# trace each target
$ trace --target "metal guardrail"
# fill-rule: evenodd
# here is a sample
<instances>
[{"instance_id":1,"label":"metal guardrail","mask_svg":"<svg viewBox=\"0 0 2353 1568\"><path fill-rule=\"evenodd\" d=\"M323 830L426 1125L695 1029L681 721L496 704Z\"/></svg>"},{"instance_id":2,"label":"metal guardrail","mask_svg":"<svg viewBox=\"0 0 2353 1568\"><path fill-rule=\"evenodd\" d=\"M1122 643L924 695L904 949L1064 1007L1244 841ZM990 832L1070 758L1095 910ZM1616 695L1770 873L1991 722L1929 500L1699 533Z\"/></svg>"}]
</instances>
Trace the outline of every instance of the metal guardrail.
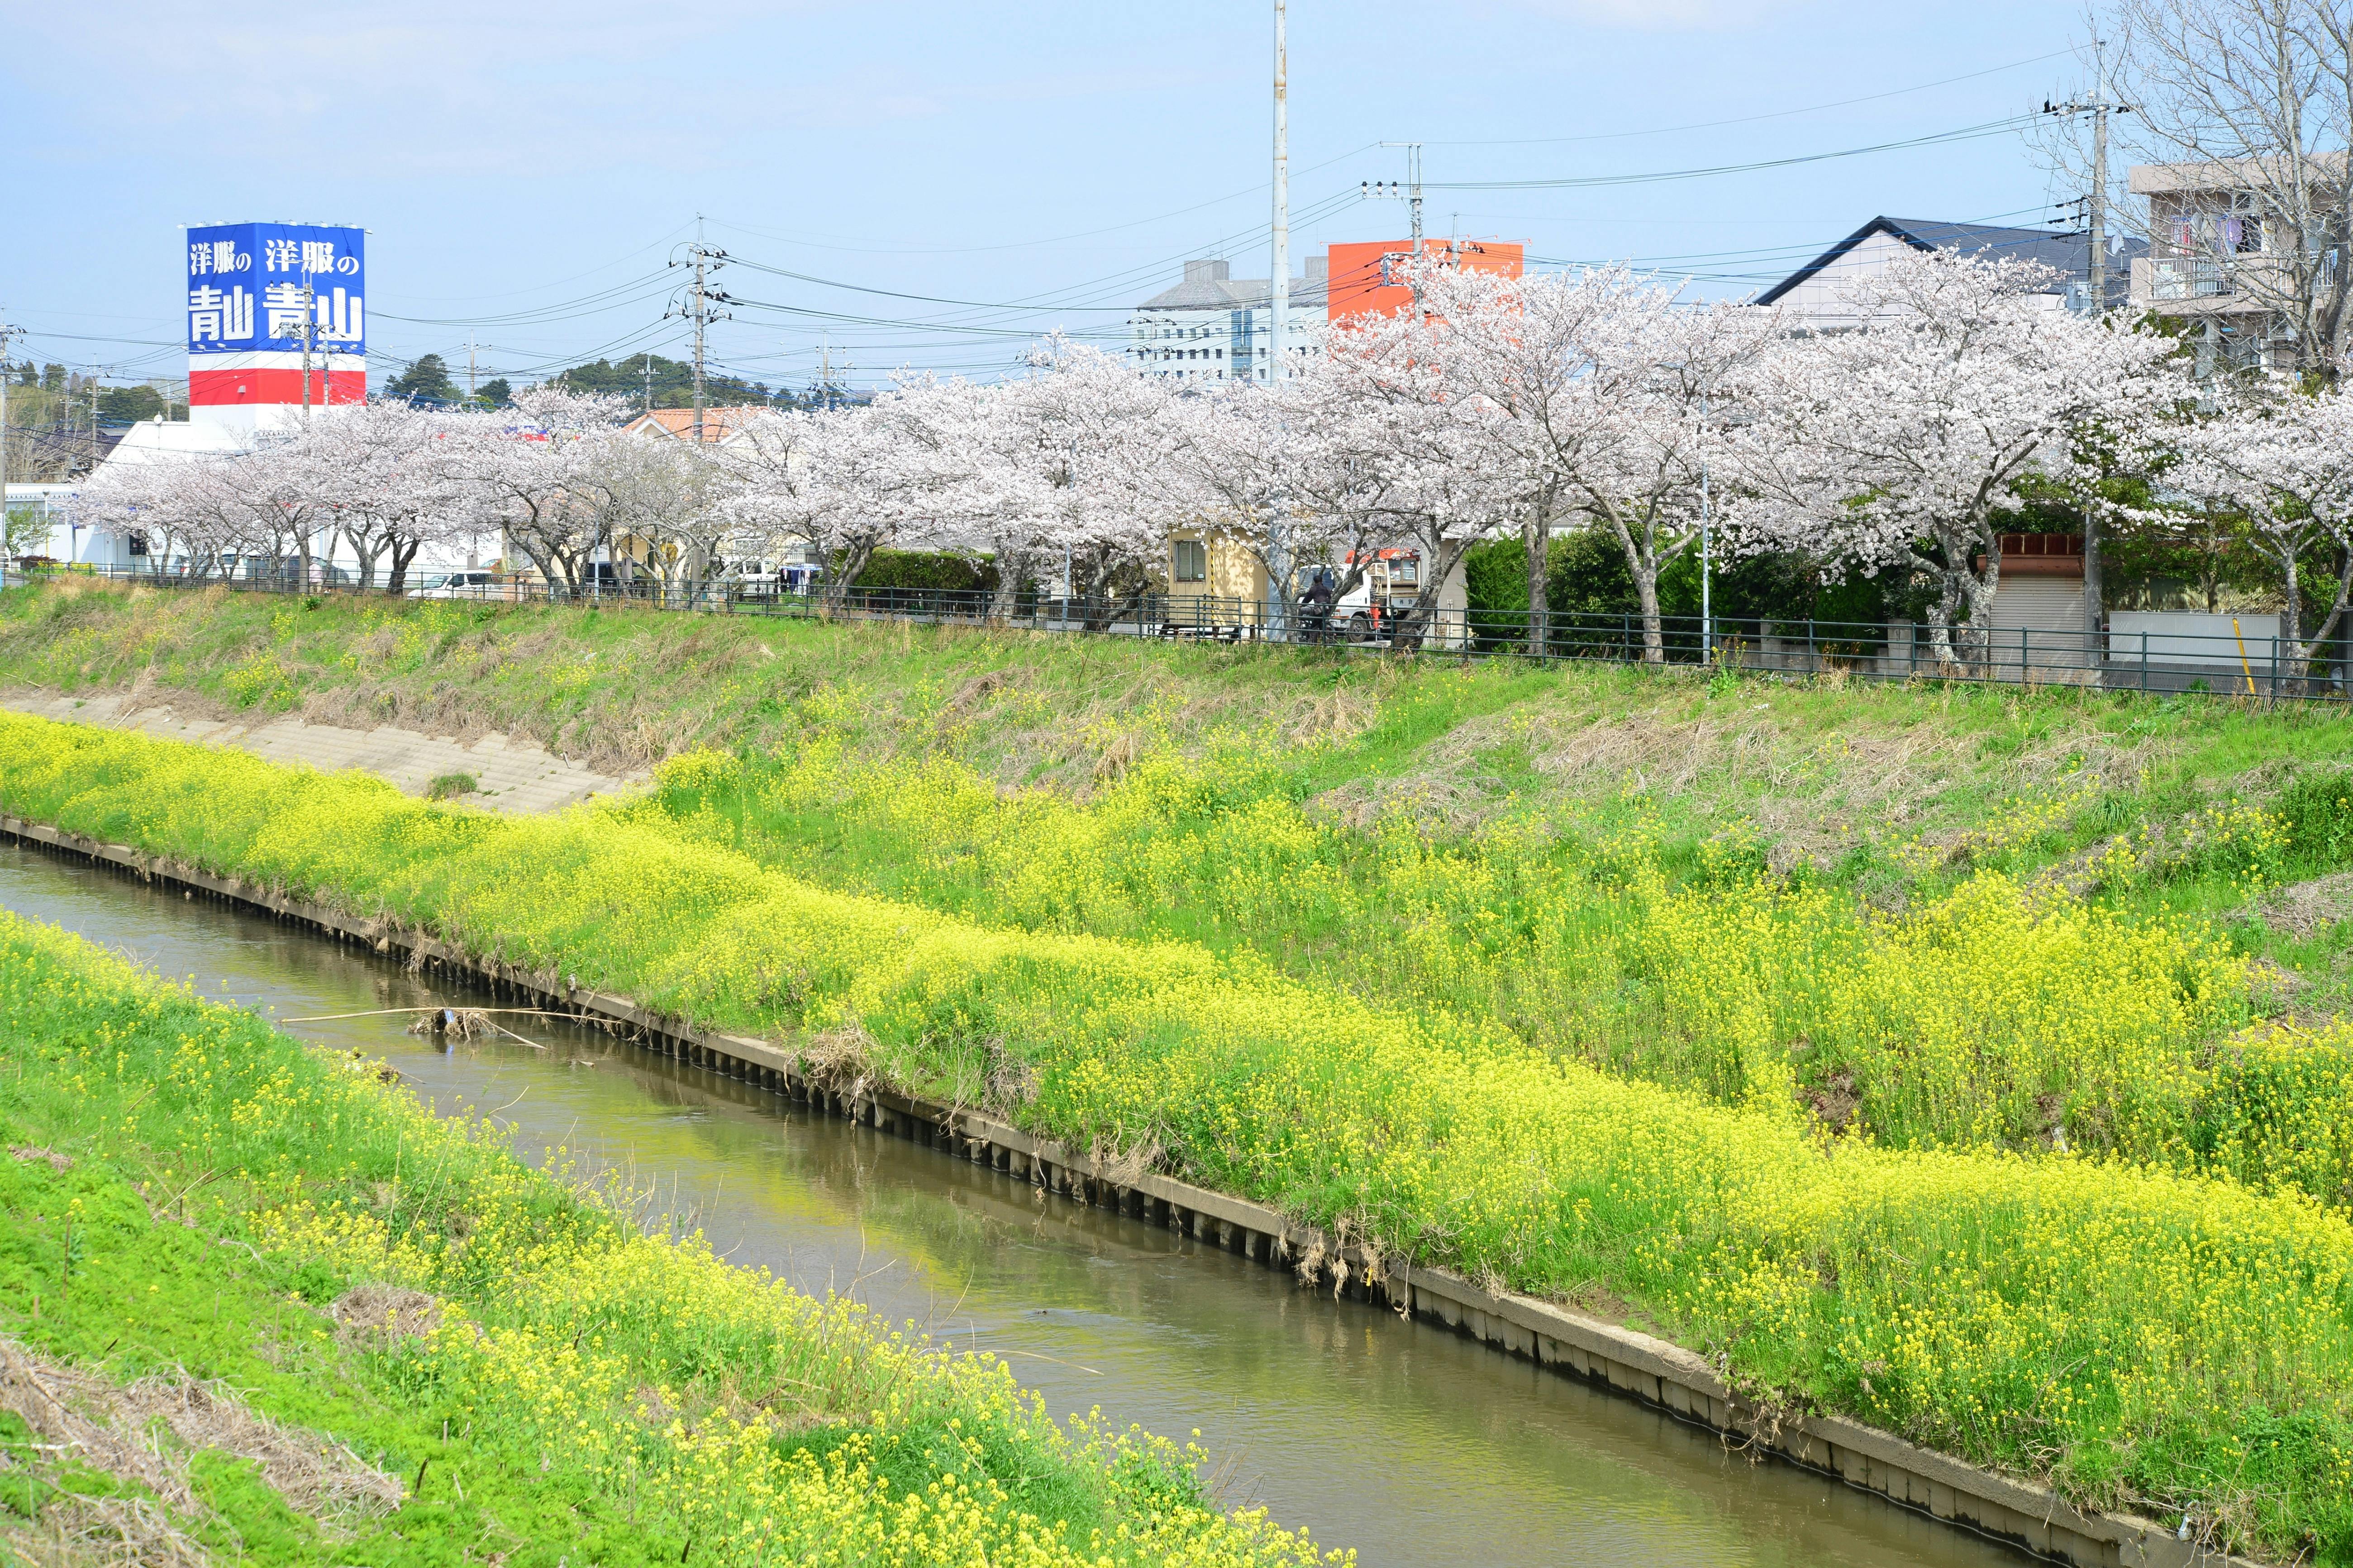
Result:
<instances>
[{"instance_id":1,"label":"metal guardrail","mask_svg":"<svg viewBox=\"0 0 2353 1568\"><path fill-rule=\"evenodd\" d=\"M1280 642L1358 652L1641 663L1651 652L1639 615L1546 613L1536 647L1526 612L1444 610L1421 617L1344 604L1328 611L1296 604L1279 618L1264 602L1190 595L1071 597L1024 592L1003 615L989 591L855 586L836 596L723 579L692 583L592 581L578 586L512 578L484 584L406 590L406 599L490 604L574 604L675 612L807 619L881 619L1233 644ZM1927 679L2310 700L2353 700L2353 650L2341 639L2303 665L2282 637L2240 631L2212 634L2161 627L2081 632L2016 626L1951 630L1948 658L1926 625L1667 616L1661 620L1656 661L1754 672L1883 680ZM119 567L40 566L10 577L69 574L184 590L211 589L296 595L385 596L385 590L305 579L290 569L225 579Z\"/></svg>"}]
</instances>

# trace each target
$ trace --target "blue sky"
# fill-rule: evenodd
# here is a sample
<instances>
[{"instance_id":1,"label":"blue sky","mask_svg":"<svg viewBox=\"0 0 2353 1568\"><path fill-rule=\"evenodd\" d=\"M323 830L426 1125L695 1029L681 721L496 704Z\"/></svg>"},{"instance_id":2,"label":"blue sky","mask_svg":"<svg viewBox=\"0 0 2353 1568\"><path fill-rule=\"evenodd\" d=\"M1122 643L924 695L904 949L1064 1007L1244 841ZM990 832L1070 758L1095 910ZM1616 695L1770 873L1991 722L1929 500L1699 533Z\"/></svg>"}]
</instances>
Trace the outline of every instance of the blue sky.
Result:
<instances>
[{"instance_id":1,"label":"blue sky","mask_svg":"<svg viewBox=\"0 0 2353 1568\"><path fill-rule=\"evenodd\" d=\"M749 304L713 331L714 361L769 384L806 384L827 348L864 384L903 365L1002 374L1032 331L1109 332L1190 255L1226 254L1239 277L1265 275L1271 5L1256 0L1163 5L676 3L311 5L54 6L1 0L0 93L16 236L0 265L0 316L33 332L16 353L132 378L180 370L181 225L261 218L354 222L369 228L370 346L379 373L428 350L520 379L586 356L683 353L667 262L696 228L745 261L720 280ZM2010 132L1765 171L1619 185L1478 189L1475 183L1652 174L1836 152L1989 125L2078 85L2079 12L2021 0L1293 0L1290 13L1294 260L1324 242L1403 234L1403 205L1353 199L1360 181L1404 174L1384 140L1424 141L1430 229L1521 240L1555 261L1626 259L1698 275L1695 289L1737 292L1771 279L1874 214L2039 226L2063 194ZM835 286L1021 308L985 311Z\"/></svg>"}]
</instances>

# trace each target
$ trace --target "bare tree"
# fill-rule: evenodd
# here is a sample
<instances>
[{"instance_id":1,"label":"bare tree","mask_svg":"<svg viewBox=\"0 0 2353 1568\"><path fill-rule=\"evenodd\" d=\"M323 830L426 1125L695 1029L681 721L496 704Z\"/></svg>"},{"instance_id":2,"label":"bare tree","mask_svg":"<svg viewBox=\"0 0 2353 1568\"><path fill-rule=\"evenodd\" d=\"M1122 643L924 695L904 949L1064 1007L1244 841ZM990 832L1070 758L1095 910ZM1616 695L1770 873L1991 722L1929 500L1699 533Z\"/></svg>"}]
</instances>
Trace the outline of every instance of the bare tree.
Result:
<instances>
[{"instance_id":1,"label":"bare tree","mask_svg":"<svg viewBox=\"0 0 2353 1568\"><path fill-rule=\"evenodd\" d=\"M2353 233L2353 183L2346 179L2348 136L2353 136L2353 21L2339 0L2115 0L2102 21L2123 64L2122 87L2134 113L2117 123L2128 147L2153 163L2185 166L2148 174L2135 189L2150 199L2145 222L2154 255L2228 268L2228 289L2290 348L2296 370L2330 376L2348 348L2348 236Z\"/></svg>"}]
</instances>

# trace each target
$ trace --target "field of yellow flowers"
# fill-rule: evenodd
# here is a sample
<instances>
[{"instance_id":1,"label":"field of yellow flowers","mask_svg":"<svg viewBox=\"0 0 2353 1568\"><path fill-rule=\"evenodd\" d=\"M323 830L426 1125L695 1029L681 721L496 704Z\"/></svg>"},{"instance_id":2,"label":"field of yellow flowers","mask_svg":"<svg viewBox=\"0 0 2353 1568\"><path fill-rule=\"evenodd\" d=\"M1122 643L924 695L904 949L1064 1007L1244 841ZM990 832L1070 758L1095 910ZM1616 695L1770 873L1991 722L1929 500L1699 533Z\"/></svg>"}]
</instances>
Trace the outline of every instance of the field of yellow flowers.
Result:
<instances>
[{"instance_id":1,"label":"field of yellow flowers","mask_svg":"<svg viewBox=\"0 0 2353 1568\"><path fill-rule=\"evenodd\" d=\"M1054 1137L1135 1152L1409 1257L1554 1298L1618 1302L1767 1396L1852 1413L1975 1460L2052 1478L2078 1500L2164 1512L2212 1537L2284 1554L2353 1557L2353 1229L2342 1202L2346 1037L2255 1020L2246 963L2203 924L2137 915L1980 866L1923 879L1909 908L1859 915L1803 879L1766 877L1735 834L1693 876L1632 829L1570 844L1520 905L1465 891L1494 868L1449 863L1398 814L1374 838L1398 880L1430 901L1379 955L1419 966L1359 991L1259 948L1152 929L1101 934L1050 908L1098 860L1035 830L1031 917L821 884L778 825L879 795L815 790L712 752L672 763L657 796L547 820L419 803L372 780L284 769L239 754L0 716L0 807L441 933L487 956L565 973L702 1021L777 1035L854 1031L878 1070L909 1087L976 1101L1027 1082L1003 1110ZM1600 975L1628 990L1608 1005L1664 1015L1680 1048L1563 1049L1513 1019L1571 996ZM1289 825L1243 777L1234 767L1131 772L1134 790L1198 799L1226 791L1310 849L1264 872L1269 897L1299 883L1319 826ZM369 1268L424 1267L356 1215L288 1222L290 1238ZM1817 1053L1885 1079L1848 1132L1799 1084ZM1128 836L1134 865L1189 876L1190 850L1145 822ZM1342 910L1367 873L1345 860L1311 895ZM1460 932L1478 895L1502 910L1490 947ZM1533 980L1513 979L1514 942L1556 954ZM987 792L1036 829L1047 807ZM978 787L937 771L933 801Z\"/></svg>"},{"instance_id":2,"label":"field of yellow flowers","mask_svg":"<svg viewBox=\"0 0 2353 1568\"><path fill-rule=\"evenodd\" d=\"M0 911L0 1128L16 1157L0 1162L0 1296L12 1368L0 1404L0 1541L36 1555L69 1535L143 1562L185 1548L268 1563L446 1563L492 1547L515 1564L711 1563L1295 1565L1328 1561L1254 1513L1222 1514L1204 1500L1183 1450L1091 1420L1055 1423L991 1359L947 1355L842 1301L815 1300L714 1258L698 1237L648 1233L630 1223L631 1195L607 1182L525 1169L493 1126L430 1113L358 1063L311 1052L244 1011L206 1003L74 938ZM173 1420L136 1465L100 1444L66 1461L26 1365L131 1404L164 1384L196 1384L211 1430ZM289 1485L287 1451L335 1456L336 1487ZM217 1418L231 1406L259 1415L263 1433Z\"/></svg>"},{"instance_id":3,"label":"field of yellow flowers","mask_svg":"<svg viewBox=\"0 0 2353 1568\"><path fill-rule=\"evenodd\" d=\"M1271 768L1243 753L1197 760L1158 751L1082 803L1050 789L1008 792L951 758L871 763L822 740L746 765L715 753L685 753L662 768L662 815L687 833L839 889L879 891L995 926L1198 946L1404 1016L1477 1018L1547 1054L1699 1091L1720 1102L1810 1105L1836 1130L1905 1147L2082 1147L2177 1164L2195 1163L2215 1092L2213 1047L2264 1001L2242 952L2205 920L2119 907L1986 863L1965 876L1920 877L1901 912L1874 909L1830 879L1768 876L1748 825L1735 822L1678 860L1654 816L1640 806L1598 824L1546 806L1496 815L1477 834L1439 838L1401 811L1362 827L1301 810ZM2283 858L2287 830L2271 813L2242 806L2226 818L2240 838L2203 846L2206 860L2258 879ZM2345 1170L2316 1188L2338 1202L2353 1196Z\"/></svg>"}]
</instances>

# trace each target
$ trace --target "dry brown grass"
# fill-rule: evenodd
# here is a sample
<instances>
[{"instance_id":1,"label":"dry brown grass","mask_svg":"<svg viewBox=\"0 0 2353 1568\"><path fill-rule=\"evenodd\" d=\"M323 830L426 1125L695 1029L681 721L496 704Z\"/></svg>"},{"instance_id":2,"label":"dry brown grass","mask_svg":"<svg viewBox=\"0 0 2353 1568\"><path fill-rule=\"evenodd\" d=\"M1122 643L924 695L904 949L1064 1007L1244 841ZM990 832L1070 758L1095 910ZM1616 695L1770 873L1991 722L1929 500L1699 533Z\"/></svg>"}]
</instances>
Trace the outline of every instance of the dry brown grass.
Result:
<instances>
[{"instance_id":1,"label":"dry brown grass","mask_svg":"<svg viewBox=\"0 0 2353 1568\"><path fill-rule=\"evenodd\" d=\"M289 1506L333 1531L348 1520L396 1510L406 1496L401 1481L316 1434L280 1426L256 1413L226 1385L173 1373L119 1386L99 1374L43 1360L13 1339L0 1338L0 1407L20 1417L35 1436L32 1479L50 1482L69 1459L136 1489L132 1495L99 1498L62 1494L6 1536L7 1546L37 1563L202 1565L207 1555L186 1528L210 1514L190 1482L191 1458L200 1450L249 1462Z\"/></svg>"},{"instance_id":2,"label":"dry brown grass","mask_svg":"<svg viewBox=\"0 0 2353 1568\"><path fill-rule=\"evenodd\" d=\"M871 1056L872 1040L860 1025L854 1023L811 1037L799 1051L802 1070L809 1081L849 1100L857 1099L882 1078Z\"/></svg>"},{"instance_id":3,"label":"dry brown grass","mask_svg":"<svg viewBox=\"0 0 2353 1568\"><path fill-rule=\"evenodd\" d=\"M428 1293L371 1281L354 1287L331 1304L328 1313L337 1325L337 1339L350 1348L379 1352L391 1350L405 1341L421 1339L438 1326L440 1315L438 1300Z\"/></svg>"},{"instance_id":4,"label":"dry brown grass","mask_svg":"<svg viewBox=\"0 0 2353 1568\"><path fill-rule=\"evenodd\" d=\"M1861 835L1917 838L1933 847L1952 847L1977 820L1975 811L1947 820L1947 792L1965 789L1980 806L1986 796L2039 797L2060 788L2126 786L2164 758L2165 742L2105 734L2086 722L2030 740L2008 756L1989 757L1984 737L1936 722L1875 720L1858 704L1827 727L1764 691L1736 708L1693 692L1643 707L1597 710L1589 696L1571 689L1458 724L1420 749L1411 766L1389 775L1354 780L1317 797L1316 808L1358 827L1397 812L1431 831L1451 835L1473 830L1503 804L1506 790L1527 795L1525 773L1509 779L1493 762L1504 749L1517 748L1542 796L1594 800L1627 791L1748 817L1766 840L1778 872L1806 863L1826 867Z\"/></svg>"},{"instance_id":5,"label":"dry brown grass","mask_svg":"<svg viewBox=\"0 0 2353 1568\"><path fill-rule=\"evenodd\" d=\"M2328 924L2353 917L2353 872L2342 872L2284 887L2266 898L2259 907L2260 917L2274 930L2304 941L2316 936Z\"/></svg>"}]
</instances>

